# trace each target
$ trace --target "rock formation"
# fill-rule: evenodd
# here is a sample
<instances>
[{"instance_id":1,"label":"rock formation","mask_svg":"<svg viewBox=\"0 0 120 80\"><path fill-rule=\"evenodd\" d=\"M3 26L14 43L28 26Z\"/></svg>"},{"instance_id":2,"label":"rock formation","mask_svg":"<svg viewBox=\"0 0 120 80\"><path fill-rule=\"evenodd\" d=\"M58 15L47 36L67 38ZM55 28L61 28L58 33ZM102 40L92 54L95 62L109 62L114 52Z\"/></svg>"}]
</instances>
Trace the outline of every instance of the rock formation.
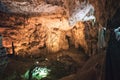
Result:
<instances>
[{"instance_id":1,"label":"rock formation","mask_svg":"<svg viewBox=\"0 0 120 80\"><path fill-rule=\"evenodd\" d=\"M96 55L96 54L105 53L104 48L103 48L99 50L100 46L99 45L104 41L99 41L98 39L101 39L101 34L99 29L104 27L108 28L110 26L109 21L111 21L113 16L118 8L120 7L120 0L68 0L0 0L0 32L3 36L3 46L6 47L7 52L10 54L12 53L12 45L10 44L14 43L15 54L17 55L26 56L30 55L30 57L37 55L37 57L42 54L47 55L49 60L55 59L61 56L63 56L63 53L70 56L70 52L67 53L66 50L70 50L76 48L75 51L80 51L75 54L75 52L72 52L72 58L74 58L80 65L81 58L79 54L82 53L88 56L92 56L88 61L83 67L82 69L77 72L77 75L75 74L69 76L61 79L62 80L75 80L80 79L87 80L88 78L92 80L101 80L101 78L97 79L99 78L101 74L100 70L103 68L102 64L103 65L105 54L100 55ZM83 13L85 9L86 14L81 17L83 18L80 17L78 13ZM5 54L5 48L1 47L0 51L1 49ZM108 41L108 37L104 40ZM80 6L84 3L82 7ZM86 8L86 4L88 5ZM59 53L61 51L63 51L63 52ZM6 61L6 58L2 58L5 59ZM106 50L106 45L105 48ZM102 39L103 40L103 36Z\"/></svg>"},{"instance_id":2,"label":"rock formation","mask_svg":"<svg viewBox=\"0 0 120 80\"><path fill-rule=\"evenodd\" d=\"M112 3L107 3L107 1L97 0L98 1L94 1L90 0L85 2L87 3L85 4L83 0L56 0L49 0L51 1L45 0L33 0L27 1L21 0L23 1L15 0L2 0L0 3L1 9L0 7L1 14L0 12L1 17L0 22L1 20L0 27L0 31L4 37L3 42L4 46L7 47L7 51L10 53L12 52L11 49L11 43L14 42L15 48L15 53L18 54L39 54L41 53L41 49L47 48L47 52L54 53L52 52L57 52L61 50L66 50L72 47L78 48L83 51L87 54L89 55L93 55L97 53L97 44L98 38L97 36L99 24L106 27L106 23L108 19L113 15L112 11L116 5L113 6L109 12L111 12L109 18L107 12L108 10L108 6ZM84 8L89 11L86 6L86 4L87 4L91 4L88 6L91 6L92 12L88 12L82 22L77 20L74 26L70 26L69 23L69 18L70 20L72 16L73 18L73 14L77 12L79 6L83 5L83 9ZM84 21L84 19L88 18L89 19L88 17L93 16L93 12L95 15L96 23L89 21ZM103 5L103 8L99 7ZM4 16L4 19L2 19L2 16ZM82 13L80 12L78 11L78 13Z\"/></svg>"}]
</instances>

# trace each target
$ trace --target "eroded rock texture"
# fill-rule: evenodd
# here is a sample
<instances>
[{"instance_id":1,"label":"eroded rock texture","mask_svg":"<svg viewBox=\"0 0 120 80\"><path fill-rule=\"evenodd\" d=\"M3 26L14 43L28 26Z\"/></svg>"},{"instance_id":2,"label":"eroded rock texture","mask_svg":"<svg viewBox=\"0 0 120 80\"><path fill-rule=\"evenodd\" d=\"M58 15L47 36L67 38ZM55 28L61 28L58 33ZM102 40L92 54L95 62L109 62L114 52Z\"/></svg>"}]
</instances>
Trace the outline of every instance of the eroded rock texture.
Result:
<instances>
[{"instance_id":1,"label":"eroded rock texture","mask_svg":"<svg viewBox=\"0 0 120 80\"><path fill-rule=\"evenodd\" d=\"M11 44L13 41L15 48L15 53L18 54L39 54L41 53L41 49L45 49L45 52L55 53L61 50L66 50L70 48L70 47L74 47L77 48L82 51L88 55L93 55L97 53L97 44L98 38L97 36L98 32L99 24L103 26L104 27L106 27L106 23L112 16L119 5L113 1L112 0L108 1L98 0L97 1L89 0L88 3L92 4L95 9L96 23L90 22L91 21L83 22L78 22L72 27L69 26L69 18L78 6L81 3L85 1L81 0L39 0L33 0L27 1L21 0L23 1L15 0L4 0L2 1L1 1L0 5L2 5L1 10L0 17L0 31L4 37L4 39L3 43L5 47L7 47L8 52L12 54ZM112 8L110 9L109 10L109 6L113 3L114 3Z\"/></svg>"},{"instance_id":2,"label":"eroded rock texture","mask_svg":"<svg viewBox=\"0 0 120 80\"><path fill-rule=\"evenodd\" d=\"M102 50L103 49L98 49L98 33L100 28L103 27L107 27L111 26L108 23L112 18L116 11L120 6L120 0L85 0L86 1L94 7L95 23L93 20L87 21L77 21L74 26L70 26L69 23L69 19L72 15L77 9L78 7L84 0L0 0L0 33L2 34L3 38L3 45L7 48L7 52L9 53L13 53L12 50L12 42L14 43L15 53L17 55L26 56L31 55L29 56L37 55L37 57L39 57L38 55L45 54L41 56L47 55L47 57L43 58L52 61L52 60L65 61L64 58L66 55L72 57L77 64L80 65L80 70L78 70L76 74L72 73L72 75L59 79L62 80L103 80L103 68L105 56L105 54L100 54L99 53L106 53L100 50ZM83 55L81 56L82 53L87 54L87 59L83 60L82 61ZM88 56L92 56L89 60ZM74 67L74 64L70 64L70 66L73 65ZM84 54L84 58L86 58L86 57ZM84 62L88 60L87 63ZM68 50L69 51L64 51L64 50ZM88 17L90 14L89 12ZM108 41L108 37L107 40L105 41ZM21 67L20 65L18 68ZM98 54L100 55L94 55Z\"/></svg>"}]
</instances>

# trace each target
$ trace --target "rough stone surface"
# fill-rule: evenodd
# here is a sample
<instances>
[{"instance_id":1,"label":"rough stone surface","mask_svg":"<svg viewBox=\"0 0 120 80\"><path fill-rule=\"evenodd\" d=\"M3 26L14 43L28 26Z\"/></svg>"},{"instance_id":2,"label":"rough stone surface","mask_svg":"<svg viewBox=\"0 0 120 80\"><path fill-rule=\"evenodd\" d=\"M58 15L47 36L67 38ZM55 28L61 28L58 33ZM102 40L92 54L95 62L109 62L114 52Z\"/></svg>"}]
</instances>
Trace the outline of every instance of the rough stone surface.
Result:
<instances>
[{"instance_id":1,"label":"rough stone surface","mask_svg":"<svg viewBox=\"0 0 120 80\"><path fill-rule=\"evenodd\" d=\"M74 11L75 8L83 1L75 0L69 0L71 1L65 0L56 0L58 1L50 0L52 1L44 0L40 1L39 5L35 3L38 3L37 0L35 1L33 0L32 3L28 2L30 6L31 5L35 4L38 5L36 6L42 5L43 2L44 4L44 5L42 9L41 8L42 12L39 13L39 15L22 15L16 14L16 15L0 13L1 17L0 22L1 20L0 27L0 31L4 36L3 43L5 47L7 47L8 52L11 53L11 44L13 41L15 48L16 55L17 54L40 54L41 52L41 48L47 48L47 51L45 52L57 52L61 50L66 50L70 48L71 46L77 48L78 48L90 56L96 54L97 52L97 32L99 25L91 23L92 22L77 22L75 26L71 27L69 25L68 20L69 16L71 16ZM95 8L95 10L97 10L95 14L97 17L97 21L101 21L101 19L99 19L98 13L100 13L99 10L101 11L102 10L99 6L99 1L95 1L95 3L94 4L92 0L90 0L90 2ZM46 8L45 6L47 5L51 5ZM56 9L54 9L54 7L59 7ZM100 22L100 24L105 24L102 22ZM2 16L4 16L4 19L2 19ZM43 11L46 10L46 9L50 9L46 11ZM3 1L4 3L8 1ZM5 4L9 5L8 3ZM75 6L70 6L73 5ZM18 0L14 0L16 1ZM96 7L97 5L97 9Z\"/></svg>"},{"instance_id":2,"label":"rough stone surface","mask_svg":"<svg viewBox=\"0 0 120 80\"><path fill-rule=\"evenodd\" d=\"M3 12L0 12L0 32L4 37L3 41L3 45L7 48L7 53L12 53L12 50L11 45L13 41L15 49L15 54L24 56L25 55L30 55L31 58L33 56L31 55L36 55L38 57L42 55L47 55L48 60L60 60L61 57L61 56L65 56L62 54L68 55L74 59L79 65L81 69L77 71L77 73L63 78L61 80L90 80L104 80L100 77L105 73L102 74L103 64L105 58L105 54L99 55L97 55L103 52L98 52L97 44L98 40L98 29L100 24L103 27L108 27L107 22L112 19L112 17L120 6L120 0L86 0L87 1L94 6L95 10L96 23L95 24L91 22L78 22L72 27L69 26L68 22L69 18L79 4L80 3L84 1L85 0L30 0L27 2L29 5L24 4L27 6L32 5L32 10L36 10L36 6L41 7L37 5L44 5L40 10L40 11L39 15L35 14L29 14L25 15L21 14L7 14ZM79 51L80 52L84 54L84 55L87 54L87 58L88 60L88 56L94 56L87 61L85 65L84 66L85 61L81 60L83 56L83 54L81 58ZM26 63L20 63L13 59L13 63L14 61L16 62L14 66L16 66L20 64L24 64L22 65L17 67L19 73L20 72L22 68L23 70L25 68L20 66L26 66ZM14 71L12 63L11 66L10 70L6 70L6 72L13 73L10 71L11 69ZM27 0L13 0L12 1L24 2ZM8 1L7 6L10 0L0 0L0 2L3 1ZM63 51L68 49L69 52L65 52ZM78 51L78 52L74 52L71 54L72 51ZM65 61L63 57L61 60ZM78 48L74 50L71 50L75 48Z\"/></svg>"}]
</instances>

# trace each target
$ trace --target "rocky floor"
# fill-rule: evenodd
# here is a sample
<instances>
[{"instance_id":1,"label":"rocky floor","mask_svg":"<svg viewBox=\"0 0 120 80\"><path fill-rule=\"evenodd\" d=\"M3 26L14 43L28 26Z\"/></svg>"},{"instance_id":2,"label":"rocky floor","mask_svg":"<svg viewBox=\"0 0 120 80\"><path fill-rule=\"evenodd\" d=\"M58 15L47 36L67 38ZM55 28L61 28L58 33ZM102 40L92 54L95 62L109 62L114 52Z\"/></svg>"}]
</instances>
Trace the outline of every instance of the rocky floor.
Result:
<instances>
[{"instance_id":1,"label":"rocky floor","mask_svg":"<svg viewBox=\"0 0 120 80\"><path fill-rule=\"evenodd\" d=\"M9 62L6 68L2 74L0 78L0 80L24 80L21 76L25 74L26 71L32 67L35 63L36 61L40 62L36 65L44 67L45 66L46 66L51 69L50 77L49 79L52 80L57 80L61 78L77 72L78 69L86 62L87 58L87 56L82 53L81 54L78 50L77 52L77 49L72 49L68 51L62 51L55 54L57 54L56 57L54 53L54 56L50 55L45 56L44 54L44 56L42 55L38 57L35 57L37 56L30 58L31 57L22 58L24 57L13 56L9 55ZM48 79L44 79L47 80L48 80Z\"/></svg>"},{"instance_id":2,"label":"rocky floor","mask_svg":"<svg viewBox=\"0 0 120 80\"><path fill-rule=\"evenodd\" d=\"M57 57L51 55L45 56L34 57L30 58L30 57L25 58L16 56L9 56L9 61L8 65L2 74L0 78L0 80L26 80L21 77L21 76L25 74L26 71L32 67L35 63L36 61L40 62L38 64L38 66L42 67L47 66L47 67L52 70L47 78L40 79L43 80L97 80L102 76L103 78L103 71L104 73L103 69L102 71L104 62L103 64L105 58L105 54L97 54L97 55L90 58L87 57L87 56L76 49L71 49L67 51L62 51L57 53ZM103 80L102 78L101 80Z\"/></svg>"}]
</instances>

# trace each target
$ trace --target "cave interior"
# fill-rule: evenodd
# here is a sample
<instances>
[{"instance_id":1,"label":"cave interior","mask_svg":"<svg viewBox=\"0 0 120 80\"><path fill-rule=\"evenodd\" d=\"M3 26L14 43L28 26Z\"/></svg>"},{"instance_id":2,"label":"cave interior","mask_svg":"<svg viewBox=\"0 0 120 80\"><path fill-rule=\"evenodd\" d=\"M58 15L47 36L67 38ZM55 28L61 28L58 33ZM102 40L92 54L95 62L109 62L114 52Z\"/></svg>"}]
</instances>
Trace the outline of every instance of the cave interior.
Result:
<instances>
[{"instance_id":1,"label":"cave interior","mask_svg":"<svg viewBox=\"0 0 120 80\"><path fill-rule=\"evenodd\" d=\"M120 41L120 0L0 0L0 80L120 80Z\"/></svg>"}]
</instances>

